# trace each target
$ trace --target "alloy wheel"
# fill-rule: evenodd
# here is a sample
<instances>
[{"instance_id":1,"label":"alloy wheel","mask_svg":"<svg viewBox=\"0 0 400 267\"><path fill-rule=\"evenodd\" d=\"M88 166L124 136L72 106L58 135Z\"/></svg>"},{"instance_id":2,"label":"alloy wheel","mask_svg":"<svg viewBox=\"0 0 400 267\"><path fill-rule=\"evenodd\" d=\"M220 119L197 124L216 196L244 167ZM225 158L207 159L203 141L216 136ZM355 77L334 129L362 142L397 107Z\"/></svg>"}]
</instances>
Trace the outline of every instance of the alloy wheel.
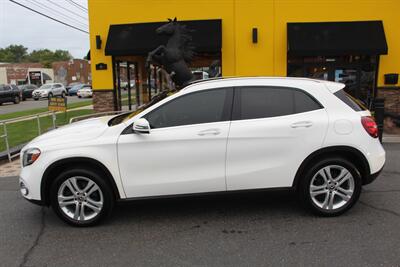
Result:
<instances>
[{"instance_id":1,"label":"alloy wheel","mask_svg":"<svg viewBox=\"0 0 400 267\"><path fill-rule=\"evenodd\" d=\"M317 171L311 180L309 188L309 193L314 204L318 207L325 210L330 211L339 209L346 205L351 199L353 195L355 187L355 181L353 176L349 170L342 166L336 165L328 165Z\"/></svg>"},{"instance_id":2,"label":"alloy wheel","mask_svg":"<svg viewBox=\"0 0 400 267\"><path fill-rule=\"evenodd\" d=\"M88 221L96 217L102 210L104 203L104 199L103 194L99 186L93 181L89 178L80 176L77 176L66 179L59 188L57 198L58 196L58 204L61 210L65 215L74 220L83 222Z\"/></svg>"}]
</instances>

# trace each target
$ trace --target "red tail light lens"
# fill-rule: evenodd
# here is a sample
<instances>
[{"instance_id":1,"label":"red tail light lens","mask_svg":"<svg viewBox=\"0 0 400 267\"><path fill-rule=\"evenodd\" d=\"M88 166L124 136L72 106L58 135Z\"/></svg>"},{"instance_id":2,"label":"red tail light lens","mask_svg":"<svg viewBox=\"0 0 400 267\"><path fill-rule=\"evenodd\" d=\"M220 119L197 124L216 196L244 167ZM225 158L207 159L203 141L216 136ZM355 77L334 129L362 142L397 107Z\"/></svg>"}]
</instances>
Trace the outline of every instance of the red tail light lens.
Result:
<instances>
[{"instance_id":1,"label":"red tail light lens","mask_svg":"<svg viewBox=\"0 0 400 267\"><path fill-rule=\"evenodd\" d=\"M368 116L366 116L361 118L361 122L364 128L367 132L368 134L374 138L377 138L378 136L378 129L377 125L375 121L372 117Z\"/></svg>"}]
</instances>

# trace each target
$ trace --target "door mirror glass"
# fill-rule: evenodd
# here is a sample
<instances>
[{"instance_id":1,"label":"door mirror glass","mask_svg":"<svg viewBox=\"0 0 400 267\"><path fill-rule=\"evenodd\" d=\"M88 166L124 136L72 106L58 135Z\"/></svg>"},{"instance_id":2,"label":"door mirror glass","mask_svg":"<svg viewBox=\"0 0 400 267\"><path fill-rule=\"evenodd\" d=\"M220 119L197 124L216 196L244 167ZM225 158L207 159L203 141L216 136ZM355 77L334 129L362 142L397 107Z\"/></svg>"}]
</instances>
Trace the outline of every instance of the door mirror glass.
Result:
<instances>
[{"instance_id":1,"label":"door mirror glass","mask_svg":"<svg viewBox=\"0 0 400 267\"><path fill-rule=\"evenodd\" d=\"M141 118L137 120L133 123L133 131L137 133L145 134L149 134L150 132L150 125L148 121L144 118Z\"/></svg>"}]
</instances>

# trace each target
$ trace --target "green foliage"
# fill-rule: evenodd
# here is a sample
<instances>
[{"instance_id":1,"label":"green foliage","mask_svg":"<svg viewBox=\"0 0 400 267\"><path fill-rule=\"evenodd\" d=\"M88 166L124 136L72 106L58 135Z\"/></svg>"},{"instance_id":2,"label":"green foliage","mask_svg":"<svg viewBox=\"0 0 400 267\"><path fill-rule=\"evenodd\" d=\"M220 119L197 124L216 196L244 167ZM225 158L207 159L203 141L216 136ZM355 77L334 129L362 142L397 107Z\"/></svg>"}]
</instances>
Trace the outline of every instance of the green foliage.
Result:
<instances>
[{"instance_id":1,"label":"green foliage","mask_svg":"<svg viewBox=\"0 0 400 267\"><path fill-rule=\"evenodd\" d=\"M58 50L52 51L48 49L44 49L34 50L30 53L27 52L27 48L21 45L11 45L5 48L0 48L0 62L14 63L29 62L40 63L44 65L44 67L51 67L51 64L56 61L66 61L72 59L72 55L68 51L64 50Z\"/></svg>"}]
</instances>

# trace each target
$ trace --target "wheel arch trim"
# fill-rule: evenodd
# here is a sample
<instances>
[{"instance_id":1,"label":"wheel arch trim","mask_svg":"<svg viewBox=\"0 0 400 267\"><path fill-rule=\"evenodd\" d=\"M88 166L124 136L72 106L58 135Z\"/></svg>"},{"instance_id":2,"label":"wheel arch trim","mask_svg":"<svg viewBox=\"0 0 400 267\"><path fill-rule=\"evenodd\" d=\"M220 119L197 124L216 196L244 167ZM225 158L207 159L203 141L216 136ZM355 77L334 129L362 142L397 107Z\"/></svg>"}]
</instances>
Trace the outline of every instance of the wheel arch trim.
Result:
<instances>
[{"instance_id":1,"label":"wheel arch trim","mask_svg":"<svg viewBox=\"0 0 400 267\"><path fill-rule=\"evenodd\" d=\"M80 166L84 165L89 167L96 168L93 170L101 170L101 172L105 174L106 181L110 183L113 192L117 201L121 198L121 196L114 178L108 168L103 164L97 160L92 158L86 157L69 157L71 158L66 158L58 160L49 165L44 172L42 177L40 191L42 203L49 206L50 201L48 195L48 191L51 185L51 181L55 178L51 174L59 169L60 171L64 170L67 164L71 164L76 163Z\"/></svg>"},{"instance_id":2,"label":"wheel arch trim","mask_svg":"<svg viewBox=\"0 0 400 267\"><path fill-rule=\"evenodd\" d=\"M357 162L353 162L359 170L361 172L361 176L364 184L370 175L370 166L368 160L362 152L356 148L349 146L331 146L316 150L304 159L297 171L291 187L297 188L302 175L306 169L306 168L311 162L317 158L331 155L332 156L342 156L347 159L351 160L356 158Z\"/></svg>"}]
</instances>

